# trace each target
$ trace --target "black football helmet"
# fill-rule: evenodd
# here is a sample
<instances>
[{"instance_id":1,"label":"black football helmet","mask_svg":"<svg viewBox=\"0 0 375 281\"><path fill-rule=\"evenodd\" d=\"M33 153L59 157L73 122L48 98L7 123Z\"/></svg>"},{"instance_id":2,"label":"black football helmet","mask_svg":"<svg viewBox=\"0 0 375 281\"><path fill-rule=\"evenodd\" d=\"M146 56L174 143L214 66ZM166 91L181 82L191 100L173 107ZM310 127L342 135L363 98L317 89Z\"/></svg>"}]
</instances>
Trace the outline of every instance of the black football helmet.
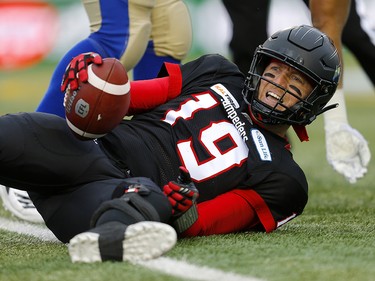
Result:
<instances>
[{"instance_id":1,"label":"black football helmet","mask_svg":"<svg viewBox=\"0 0 375 281\"><path fill-rule=\"evenodd\" d=\"M332 97L336 90L340 76L340 61L337 50L330 39L323 33L314 27L302 25L277 32L256 49L245 84L243 92L245 101L250 105L251 111L253 116L260 121L267 124L294 124L305 125L309 124L320 114L332 108L336 107L336 105L325 107L327 103ZM313 84L313 90L307 98L301 99L295 95L299 100L295 105L290 108L283 106L281 100L274 106L267 105L258 99L258 89L261 80L265 80L284 90L284 95L289 94L293 94L286 89L279 85L262 76L271 59L276 59L285 63L301 72L308 77L309 77ZM284 110L276 110L277 105L284 107Z\"/></svg>"}]
</instances>

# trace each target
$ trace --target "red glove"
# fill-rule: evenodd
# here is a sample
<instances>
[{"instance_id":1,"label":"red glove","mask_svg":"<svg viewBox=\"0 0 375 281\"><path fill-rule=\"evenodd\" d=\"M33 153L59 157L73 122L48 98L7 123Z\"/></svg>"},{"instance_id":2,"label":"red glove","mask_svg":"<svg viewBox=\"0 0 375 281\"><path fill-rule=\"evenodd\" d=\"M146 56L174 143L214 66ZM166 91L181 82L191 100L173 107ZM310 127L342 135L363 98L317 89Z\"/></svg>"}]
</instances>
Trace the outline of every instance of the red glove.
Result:
<instances>
[{"instance_id":1,"label":"red glove","mask_svg":"<svg viewBox=\"0 0 375 281\"><path fill-rule=\"evenodd\" d=\"M191 180L190 175L188 171L185 167L180 167L180 175L176 181L171 181L163 187L163 193L167 196L169 201L172 206L173 211L173 215L176 217L180 216L192 207L196 201L199 195L199 193L194 184Z\"/></svg>"},{"instance_id":2,"label":"red glove","mask_svg":"<svg viewBox=\"0 0 375 281\"><path fill-rule=\"evenodd\" d=\"M61 87L61 92L65 92L69 85L71 90L76 90L78 87L79 81L84 82L88 81L87 66L92 63L99 65L102 64L102 58L99 54L92 52L87 52L89 53L84 53L77 56L72 59L70 63L67 67L63 76Z\"/></svg>"}]
</instances>

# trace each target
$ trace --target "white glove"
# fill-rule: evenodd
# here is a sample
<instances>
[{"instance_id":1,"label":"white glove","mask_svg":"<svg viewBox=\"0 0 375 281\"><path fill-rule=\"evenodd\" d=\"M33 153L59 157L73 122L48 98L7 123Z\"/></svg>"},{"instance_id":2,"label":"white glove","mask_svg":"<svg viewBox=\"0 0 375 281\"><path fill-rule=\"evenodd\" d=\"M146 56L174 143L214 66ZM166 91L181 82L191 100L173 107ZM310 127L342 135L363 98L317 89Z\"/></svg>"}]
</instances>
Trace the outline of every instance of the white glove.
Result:
<instances>
[{"instance_id":1,"label":"white glove","mask_svg":"<svg viewBox=\"0 0 375 281\"><path fill-rule=\"evenodd\" d=\"M328 111L324 113L325 125L324 125L326 136L326 154L328 162L337 172L341 174L351 183L355 183L357 179L361 178L366 174L371 155L367 142L361 134L350 126L347 121L345 103L342 91L338 90L335 94L333 101L331 99L330 104L339 102L339 107Z\"/></svg>"},{"instance_id":2,"label":"white glove","mask_svg":"<svg viewBox=\"0 0 375 281\"><path fill-rule=\"evenodd\" d=\"M356 183L357 179L361 178L366 174L371 155L367 142L361 134L356 130L352 128L347 124L343 124L331 122L328 127L331 128L326 131L326 147L327 159L328 161L338 173L342 174L351 184Z\"/></svg>"}]
</instances>

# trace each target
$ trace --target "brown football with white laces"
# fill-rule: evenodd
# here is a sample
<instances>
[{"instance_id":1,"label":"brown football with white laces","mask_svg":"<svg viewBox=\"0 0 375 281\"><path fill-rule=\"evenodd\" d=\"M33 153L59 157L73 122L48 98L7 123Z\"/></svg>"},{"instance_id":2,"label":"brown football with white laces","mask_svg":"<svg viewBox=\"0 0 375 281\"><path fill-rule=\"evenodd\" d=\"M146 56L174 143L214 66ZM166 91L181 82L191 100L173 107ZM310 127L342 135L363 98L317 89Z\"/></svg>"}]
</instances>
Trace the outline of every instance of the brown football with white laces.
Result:
<instances>
[{"instance_id":1,"label":"brown football with white laces","mask_svg":"<svg viewBox=\"0 0 375 281\"><path fill-rule=\"evenodd\" d=\"M123 119L129 109L130 99L130 83L126 70L119 60L112 58L104 58L102 65L91 64L87 67L88 77L88 82L79 82L79 88L73 91L67 90L65 98L65 106L66 120L69 127L80 139L94 139L102 137L116 127Z\"/></svg>"}]
</instances>

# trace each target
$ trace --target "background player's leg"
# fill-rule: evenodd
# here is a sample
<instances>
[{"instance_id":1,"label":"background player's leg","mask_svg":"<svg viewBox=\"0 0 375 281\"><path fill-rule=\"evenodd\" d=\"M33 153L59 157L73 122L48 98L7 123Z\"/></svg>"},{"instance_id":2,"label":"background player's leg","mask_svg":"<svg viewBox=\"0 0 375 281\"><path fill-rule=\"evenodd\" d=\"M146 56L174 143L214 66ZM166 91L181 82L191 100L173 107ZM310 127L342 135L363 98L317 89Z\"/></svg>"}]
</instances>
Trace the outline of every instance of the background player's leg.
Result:
<instances>
[{"instance_id":1,"label":"background player's leg","mask_svg":"<svg viewBox=\"0 0 375 281\"><path fill-rule=\"evenodd\" d=\"M134 80L138 80L155 78L164 62L180 63L187 55L190 49L192 42L192 26L189 12L187 7L183 1L179 0L156 0L155 5L150 12L149 19L151 22L151 30L148 38L142 42L142 47L144 51L138 61L134 68L133 75ZM124 63L131 59L129 54L126 51L123 58ZM139 19L136 18L132 21L139 22Z\"/></svg>"},{"instance_id":2,"label":"background player's leg","mask_svg":"<svg viewBox=\"0 0 375 281\"><path fill-rule=\"evenodd\" d=\"M233 30L232 38L230 42L230 48L233 57L233 61L246 76L250 67L250 65L252 56L255 50L258 46L260 42L264 42L268 38L267 31L268 13L271 0L254 0L250 1L246 0L237 1L229 0L222 0L223 3L227 10L233 25Z\"/></svg>"},{"instance_id":3,"label":"background player's leg","mask_svg":"<svg viewBox=\"0 0 375 281\"><path fill-rule=\"evenodd\" d=\"M351 7L348 19L343 31L342 38L343 43L353 54L357 59L371 81L373 86L375 86L375 46L373 42L370 38L368 33L362 28L361 23L361 19L357 11L356 2L358 1L352 0L351 3ZM375 41L375 38L372 39Z\"/></svg>"},{"instance_id":4,"label":"background player's leg","mask_svg":"<svg viewBox=\"0 0 375 281\"><path fill-rule=\"evenodd\" d=\"M138 80L151 79L157 77L159 71L164 62L177 63L178 65L181 61L169 56L160 56L156 55L153 42L149 41L147 48L142 58L133 70L133 79Z\"/></svg>"},{"instance_id":5,"label":"background player's leg","mask_svg":"<svg viewBox=\"0 0 375 281\"><path fill-rule=\"evenodd\" d=\"M103 0L89 1L83 1L88 16L90 20L91 33L89 37L81 41L66 53L57 66L52 76L49 87L37 108L35 111L51 113L58 115L65 118L65 113L63 105L63 100L64 96L60 90L61 81L66 68L72 58L82 53L91 52L99 53L103 57L114 57L119 59L123 53L129 36L128 0L119 0L107 1Z\"/></svg>"}]
</instances>

